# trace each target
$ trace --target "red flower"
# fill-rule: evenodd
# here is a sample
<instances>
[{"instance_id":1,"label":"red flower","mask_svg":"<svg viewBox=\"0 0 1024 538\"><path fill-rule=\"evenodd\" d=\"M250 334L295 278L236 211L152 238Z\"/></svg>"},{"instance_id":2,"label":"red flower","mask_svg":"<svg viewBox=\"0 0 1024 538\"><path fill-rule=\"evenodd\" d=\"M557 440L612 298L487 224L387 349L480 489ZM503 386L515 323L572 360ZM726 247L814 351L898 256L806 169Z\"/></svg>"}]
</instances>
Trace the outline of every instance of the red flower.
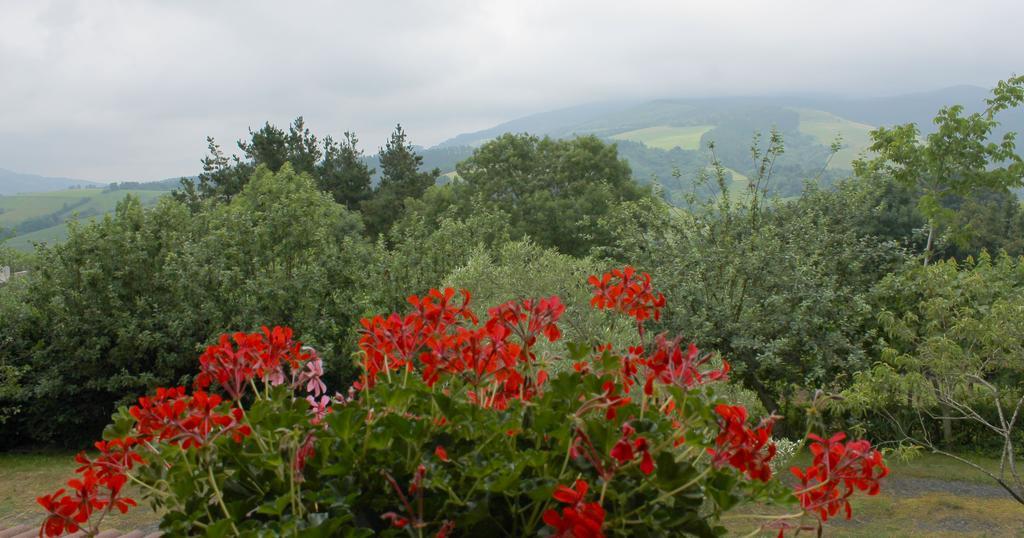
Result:
<instances>
[{"instance_id":1,"label":"red flower","mask_svg":"<svg viewBox=\"0 0 1024 538\"><path fill-rule=\"evenodd\" d=\"M238 401L247 389L251 380L258 377L276 386L284 381L283 364L287 362L293 371L297 371L302 363L311 357L303 350L301 344L292 340L292 329L285 327L263 328L260 332L248 333L237 332L232 335L222 334L217 344L209 346L200 357L200 373L196 379L196 389L207 389L215 380L233 400Z\"/></svg>"},{"instance_id":2,"label":"red flower","mask_svg":"<svg viewBox=\"0 0 1024 538\"><path fill-rule=\"evenodd\" d=\"M196 387L202 389L208 388L215 380L233 399L238 400L248 387L249 380L255 377L260 366L260 351L262 351L262 337L257 334L250 335L239 332L230 337L226 335L221 335L218 344L209 346L200 357L200 373L196 379Z\"/></svg>"},{"instance_id":3,"label":"red flower","mask_svg":"<svg viewBox=\"0 0 1024 538\"><path fill-rule=\"evenodd\" d=\"M390 521L393 527L400 528L404 528L409 524L409 520L407 518L400 516L394 512L388 512L381 515L381 518Z\"/></svg>"},{"instance_id":4,"label":"red flower","mask_svg":"<svg viewBox=\"0 0 1024 538\"><path fill-rule=\"evenodd\" d=\"M490 310L488 321L479 327L477 317L468 308L470 295L464 291L461 306L453 302L454 290L448 288L443 292L433 290L425 297L413 296L408 299L414 310L404 316L394 313L388 316L363 319L359 346L363 352L364 375L358 385L362 388L371 388L383 374L390 378L390 372L401 369L413 370L418 367L425 383L432 387L446 376L460 378L469 384L466 393L471 401L480 406L502 410L514 399L530 400L536 396L549 377L545 370L529 371L535 357L531 349L540 334L553 342L562 335L556 323L565 308L557 297L506 303Z\"/></svg>"},{"instance_id":5,"label":"red flower","mask_svg":"<svg viewBox=\"0 0 1024 538\"><path fill-rule=\"evenodd\" d=\"M614 446L610 454L615 459L621 464L629 463L634 457L633 447L626 437L622 437Z\"/></svg>"},{"instance_id":6,"label":"red flower","mask_svg":"<svg viewBox=\"0 0 1024 538\"><path fill-rule=\"evenodd\" d=\"M553 498L561 502L568 504L577 504L582 502L589 488L589 484L582 480L577 480L571 488L567 486L558 485L553 493Z\"/></svg>"},{"instance_id":7,"label":"red flower","mask_svg":"<svg viewBox=\"0 0 1024 538\"><path fill-rule=\"evenodd\" d=\"M650 274L646 273L637 274L630 265L622 269L616 269L609 273L605 273L599 278L592 274L587 280L595 289L591 304L594 308L616 310L632 317L637 321L639 332L643 333L643 322L651 318L660 320L661 310L665 304L665 299L663 295L653 290Z\"/></svg>"},{"instance_id":8,"label":"red flower","mask_svg":"<svg viewBox=\"0 0 1024 538\"><path fill-rule=\"evenodd\" d=\"M435 538L447 538L454 529L455 527L455 522L446 520L435 536Z\"/></svg>"},{"instance_id":9,"label":"red flower","mask_svg":"<svg viewBox=\"0 0 1024 538\"><path fill-rule=\"evenodd\" d=\"M712 456L712 463L720 467L727 464L746 474L751 479L766 482L771 479L771 469L769 463L776 453L776 445L769 441L774 422L772 418L766 419L757 427L753 429L746 426L747 412L744 407L720 404L714 409L721 418L720 423L721 430L715 441L716 449L708 449L708 453Z\"/></svg>"},{"instance_id":10,"label":"red flower","mask_svg":"<svg viewBox=\"0 0 1024 538\"><path fill-rule=\"evenodd\" d=\"M553 494L553 498L558 501L570 505L562 508L561 513L554 509L550 509L544 512L543 517L544 522L555 530L554 536L558 537L593 538L604 538L602 528L605 517L605 511L598 502L585 503L584 498L590 486L584 481L578 479L572 488L561 485L557 486Z\"/></svg>"},{"instance_id":11,"label":"red flower","mask_svg":"<svg viewBox=\"0 0 1024 538\"><path fill-rule=\"evenodd\" d=\"M296 451L294 459L292 463L294 471L296 472L297 477L301 482L302 472L308 460L316 455L315 446L316 438L314 434L310 433L305 438L303 442Z\"/></svg>"},{"instance_id":12,"label":"red flower","mask_svg":"<svg viewBox=\"0 0 1024 538\"><path fill-rule=\"evenodd\" d=\"M132 448L140 444L139 439L132 437L127 437L108 441L97 441L94 445L101 455L94 460L89 459L83 451L74 458L81 466L75 472L81 474L91 470L102 481L110 485L117 485L116 490L120 490L120 486L125 479L124 474L130 470L137 464L144 463L143 458Z\"/></svg>"},{"instance_id":13,"label":"red flower","mask_svg":"<svg viewBox=\"0 0 1024 538\"><path fill-rule=\"evenodd\" d=\"M437 445L434 452L439 459L444 462L449 462L449 457L444 447L440 445Z\"/></svg>"},{"instance_id":14,"label":"red flower","mask_svg":"<svg viewBox=\"0 0 1024 538\"><path fill-rule=\"evenodd\" d=\"M536 342L538 335L543 334L551 343L561 338L561 331L557 324L560 317L565 312L565 307L557 296L535 300L525 300L521 302L511 301L488 310L489 318L487 326L492 329L499 326L517 336L522 343L524 352L528 351ZM523 360L533 360L533 355L523 356Z\"/></svg>"},{"instance_id":15,"label":"red flower","mask_svg":"<svg viewBox=\"0 0 1024 538\"><path fill-rule=\"evenodd\" d=\"M613 382L608 381L603 384L604 393L598 403L602 406L606 408L605 416L606 420L612 420L616 417L618 409L630 403L632 398L624 395L620 396L617 388Z\"/></svg>"},{"instance_id":16,"label":"red flower","mask_svg":"<svg viewBox=\"0 0 1024 538\"><path fill-rule=\"evenodd\" d=\"M650 454L647 441L645 437L640 437L635 440L634 448L641 454L641 460L640 469L645 475L649 475L654 471L655 467L652 456Z\"/></svg>"},{"instance_id":17,"label":"red flower","mask_svg":"<svg viewBox=\"0 0 1024 538\"><path fill-rule=\"evenodd\" d=\"M812 465L805 469L792 466L791 471L801 483L795 494L805 510L815 512L823 523L843 509L848 520L852 516L852 508L848 500L855 491L865 491L869 495L876 495L880 490L880 479L888 475L888 469L883 461L881 453L874 449L869 441L857 440L844 443L845 433L840 432L825 440L813 433L807 437L813 441L809 446L813 456Z\"/></svg>"},{"instance_id":18,"label":"red flower","mask_svg":"<svg viewBox=\"0 0 1024 538\"><path fill-rule=\"evenodd\" d=\"M711 354L700 355L697 347L691 342L684 353L681 346L682 336L671 340L666 339L664 335L658 335L655 339L655 352L642 362L648 369L647 378L644 389L647 395L651 395L653 391L653 383L655 379L662 383L679 386L688 389L705 384L709 382L726 380L730 368L729 363L723 360L721 368L716 370L701 370L700 367L706 365L712 358Z\"/></svg>"},{"instance_id":19,"label":"red flower","mask_svg":"<svg viewBox=\"0 0 1024 538\"><path fill-rule=\"evenodd\" d=\"M452 357L431 357L431 352L443 351L450 346L453 328L462 322L477 323L477 318L469 308L470 294L463 289L463 300L460 306L454 303L455 289L447 288L443 292L432 288L426 297L410 296L407 301L413 306L413 311L405 316L393 313L386 318L379 316L361 319L362 328L359 346L364 354L364 385L371 388L379 375L403 368L411 368L416 358L423 354L426 361L432 364L431 370L424 373L424 378L431 386L435 381L434 372Z\"/></svg>"},{"instance_id":20,"label":"red flower","mask_svg":"<svg viewBox=\"0 0 1024 538\"><path fill-rule=\"evenodd\" d=\"M65 532L75 532L88 521L94 512L101 511L110 507L118 510L123 513L136 504L133 499L118 497L127 477L104 464L97 464L80 455L79 461L87 464L75 471L81 476L67 481L67 490L61 489L53 494L38 497L37 501L48 513L40 529L40 536L58 536ZM133 462L134 458L126 457L124 461ZM120 459L116 456L110 459Z\"/></svg>"},{"instance_id":21,"label":"red flower","mask_svg":"<svg viewBox=\"0 0 1024 538\"><path fill-rule=\"evenodd\" d=\"M649 451L649 445L645 437L639 437L631 441L630 440L635 434L635 429L631 427L628 423L624 423L622 427L622 435L618 442L614 445L610 455L621 465L628 463L634 459L636 454L641 454L640 470L646 475L650 475L654 471L655 465Z\"/></svg>"},{"instance_id":22,"label":"red flower","mask_svg":"<svg viewBox=\"0 0 1024 538\"><path fill-rule=\"evenodd\" d=\"M158 388L155 397L139 397L139 405L130 407L130 414L136 419L136 429L143 438L154 438L174 444L180 444L185 448L204 446L217 437L228 434L237 442L251 434L251 428L243 422L244 417L241 409L233 408L228 414L221 414L216 410L222 402L222 398L215 394L209 394L200 390L191 396L185 395L183 387L172 389Z\"/></svg>"},{"instance_id":23,"label":"red flower","mask_svg":"<svg viewBox=\"0 0 1024 538\"><path fill-rule=\"evenodd\" d=\"M74 516L78 509L77 505L70 496L64 495L66 489L59 489L55 493L38 497L37 502L49 514L44 520L40 530L40 534L50 537L62 535L65 531L72 533L79 531L79 524L75 520Z\"/></svg>"}]
</instances>

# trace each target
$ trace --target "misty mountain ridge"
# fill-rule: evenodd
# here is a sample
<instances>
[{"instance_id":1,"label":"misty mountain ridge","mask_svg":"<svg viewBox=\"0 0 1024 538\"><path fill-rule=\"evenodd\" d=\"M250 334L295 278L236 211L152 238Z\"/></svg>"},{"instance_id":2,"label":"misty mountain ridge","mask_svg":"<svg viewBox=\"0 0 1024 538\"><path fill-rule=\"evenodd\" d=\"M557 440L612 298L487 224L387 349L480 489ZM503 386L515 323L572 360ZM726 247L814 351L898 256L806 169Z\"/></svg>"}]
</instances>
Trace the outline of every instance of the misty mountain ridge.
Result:
<instances>
[{"instance_id":1,"label":"misty mountain ridge","mask_svg":"<svg viewBox=\"0 0 1024 538\"><path fill-rule=\"evenodd\" d=\"M619 145L620 152L630 163L640 183L659 182L669 189L684 189L686 185L670 185L675 169L691 177L707 165L706 144L713 140L724 163L740 179L751 171L748 149L754 133L776 128L785 136L786 152L782 158L782 177L794 185L826 168L835 171L848 170L850 161L858 156L870 141L869 132L876 127L915 122L924 133L931 131L934 114L944 106L962 104L968 113L983 110L989 89L965 85L886 97L841 97L816 95L677 98L612 101L580 105L527 115L478 131L459 134L429 148L417 147L425 169L438 168L449 176L457 163L471 155L473 148L504 133L523 133L560 138L591 134ZM0 195L52 191L80 187L107 187L106 183L61 177L49 177L0 169ZM1024 111L1014 110L1003 114L1003 131L1024 131ZM830 161L828 147L837 134L842 136L844 149ZM376 152L365 155L366 164L380 172ZM160 181L169 189L177 187L178 177Z\"/></svg>"},{"instance_id":2,"label":"misty mountain ridge","mask_svg":"<svg viewBox=\"0 0 1024 538\"><path fill-rule=\"evenodd\" d=\"M690 195L713 196L715 190L700 186L699 177L708 170L711 159L709 144L715 143L715 155L728 171L727 187L744 193L748 177L757 171L749 150L757 132L761 137L760 146L765 149L768 130L777 129L783 137L785 149L773 168L772 192L784 197L799 196L807 179L824 186L849 175L854 160L864 155L871 143L871 131L878 127L915 122L924 134L934 131L933 118L943 106L962 105L966 113L984 111L990 90L967 85L886 97L835 97L815 95L684 98L665 98L642 101L589 104L525 116L479 131L457 135L424 152L425 157L441 149L452 151L460 147L473 148L505 133L525 133L556 138L592 135L617 144L620 156L628 161L638 182L660 184L668 200L681 206ZM997 137L1008 131L1024 132L1024 111L1014 110L1004 113ZM841 150L833 155L830 148L835 141L841 142Z\"/></svg>"},{"instance_id":3,"label":"misty mountain ridge","mask_svg":"<svg viewBox=\"0 0 1024 538\"><path fill-rule=\"evenodd\" d=\"M821 110L848 120L875 126L886 126L911 122L916 123L925 133L930 130L933 117L942 107L957 104L963 105L968 113L982 110L991 91L985 88L967 85L960 85L937 90L883 97L773 96L680 98L661 98L641 101L588 104L528 115L483 130L459 134L433 147L474 146L506 132L558 137L589 134L611 136L628 130L659 125L692 125L713 121L725 114L765 109L798 108ZM1004 126L1010 130L1024 130L1024 111L1009 111L1004 118ZM760 129L769 129L773 125L765 125Z\"/></svg>"},{"instance_id":4,"label":"misty mountain ridge","mask_svg":"<svg viewBox=\"0 0 1024 538\"><path fill-rule=\"evenodd\" d=\"M46 192L75 188L99 188L106 187L105 183L62 177L52 177L16 172L0 168L0 195L12 195L21 193Z\"/></svg>"}]
</instances>

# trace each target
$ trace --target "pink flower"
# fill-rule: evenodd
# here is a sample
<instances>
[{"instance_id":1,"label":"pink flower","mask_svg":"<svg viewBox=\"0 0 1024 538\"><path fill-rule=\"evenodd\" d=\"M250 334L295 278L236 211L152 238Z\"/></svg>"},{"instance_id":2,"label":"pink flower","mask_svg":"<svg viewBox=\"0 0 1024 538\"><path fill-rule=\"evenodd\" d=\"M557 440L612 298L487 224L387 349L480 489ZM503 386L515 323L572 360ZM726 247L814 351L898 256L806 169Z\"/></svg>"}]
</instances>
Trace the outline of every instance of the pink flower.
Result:
<instances>
[{"instance_id":1,"label":"pink flower","mask_svg":"<svg viewBox=\"0 0 1024 538\"><path fill-rule=\"evenodd\" d=\"M306 369L301 374L300 382L306 382L306 391L310 393L314 396L320 396L326 392L326 386L321 379L324 373L322 360L318 358L314 358L306 363Z\"/></svg>"},{"instance_id":2,"label":"pink flower","mask_svg":"<svg viewBox=\"0 0 1024 538\"><path fill-rule=\"evenodd\" d=\"M311 405L310 414L314 415L311 421L312 425L317 425L321 423L326 414L330 412L329 404L331 403L331 399L327 395L322 396L318 399L311 395L306 397L307 402Z\"/></svg>"}]
</instances>

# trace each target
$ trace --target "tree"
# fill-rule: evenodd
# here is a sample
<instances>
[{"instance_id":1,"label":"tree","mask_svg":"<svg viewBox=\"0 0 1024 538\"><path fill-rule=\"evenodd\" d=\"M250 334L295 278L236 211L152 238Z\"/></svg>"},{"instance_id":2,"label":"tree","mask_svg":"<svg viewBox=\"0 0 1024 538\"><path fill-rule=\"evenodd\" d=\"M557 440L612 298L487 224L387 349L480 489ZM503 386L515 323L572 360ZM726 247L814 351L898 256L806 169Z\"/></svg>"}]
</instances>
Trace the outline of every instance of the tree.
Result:
<instances>
[{"instance_id":1,"label":"tree","mask_svg":"<svg viewBox=\"0 0 1024 538\"><path fill-rule=\"evenodd\" d=\"M362 152L356 148L358 139L354 133L346 132L340 144L328 135L321 142L306 126L301 115L289 125L287 131L268 122L255 132L250 128L248 140L239 140L237 144L243 155L228 156L212 137L207 138L209 154L202 159L203 170L195 180L188 178L182 180L181 189L174 193L178 200L188 203L196 211L202 201L208 199L225 203L239 193L251 178L257 167L263 165L273 172L278 171L289 162L293 171L313 177L319 188L332 194L335 200L354 210L368 197L372 172L362 159Z\"/></svg>"},{"instance_id":2,"label":"tree","mask_svg":"<svg viewBox=\"0 0 1024 538\"><path fill-rule=\"evenodd\" d=\"M856 191L811 189L799 199L785 202L771 199L773 158L781 152L782 136L775 133L764 149L757 148L751 192L738 196L728 190L726 171L719 165L713 168L719 194L688 213L671 207L657 199L625 204L604 220L606 228L619 231L601 252L616 260L632 263L660 281L668 302L663 324L667 330L689 335L728 359L734 368L732 375L757 394L766 409L791 415L799 411L802 394L810 387L838 391L849 383L849 372L868 367L869 292L879 276L903 263L900 250L890 242L864 235L858 228L860 217Z\"/></svg>"},{"instance_id":3,"label":"tree","mask_svg":"<svg viewBox=\"0 0 1024 538\"><path fill-rule=\"evenodd\" d=\"M1024 504L1024 481L1017 465L1024 418L1024 279L1024 261L1003 255L993 259L985 252L975 261L971 259L962 264L950 259L927 266L916 265L886 277L877 287L877 319L884 332L880 360L869 370L854 374L855 384L844 393L843 405L854 412L886 418L894 427L892 442L920 446L971 465L994 480L1019 502ZM995 449L1001 453L1000 472L994 473L954 453L957 447Z\"/></svg>"},{"instance_id":4,"label":"tree","mask_svg":"<svg viewBox=\"0 0 1024 538\"><path fill-rule=\"evenodd\" d=\"M947 197L963 197L982 190L1001 191L1021 186L1024 175L1024 160L1015 152L1015 133L1009 132L996 141L992 140L993 132L999 125L996 116L1001 112L1019 106L1024 100L1024 76L1016 76L999 83L986 101L988 107L982 112L963 115L963 106L957 105L942 108L934 119L936 131L923 138L916 124L911 123L873 131L870 149L878 155L874 158L853 163L857 174L863 176L881 173L918 193L917 207L927 224L928 234L922 262L927 265L932 255L936 234L949 227L956 219L956 211L943 204Z\"/></svg>"},{"instance_id":5,"label":"tree","mask_svg":"<svg viewBox=\"0 0 1024 538\"><path fill-rule=\"evenodd\" d=\"M331 194L336 202L344 205L351 210L357 210L362 202L368 199L371 194L371 182L374 172L363 159L363 151L357 149L358 139L354 132L345 132L342 139L339 143L329 136L324 139L324 156L322 162L317 165L317 178L320 189Z\"/></svg>"},{"instance_id":6,"label":"tree","mask_svg":"<svg viewBox=\"0 0 1024 538\"><path fill-rule=\"evenodd\" d=\"M248 162L244 162L236 155L228 157L212 137L206 137L209 154L201 160L202 166L202 171L196 179L182 178L180 190L175 190L173 194L174 198L189 205L193 210L197 210L204 199L225 202L240 191L252 173L254 166Z\"/></svg>"},{"instance_id":7,"label":"tree","mask_svg":"<svg viewBox=\"0 0 1024 538\"><path fill-rule=\"evenodd\" d=\"M372 236L387 232L404 211L406 200L420 198L428 188L435 184L440 174L440 169L435 169L426 172L420 171L423 159L407 140L407 136L400 124L395 129L384 147L379 150L379 158L381 169L381 179L370 199L363 202L361 206L368 233Z\"/></svg>"},{"instance_id":8,"label":"tree","mask_svg":"<svg viewBox=\"0 0 1024 538\"><path fill-rule=\"evenodd\" d=\"M40 251L38 266L18 287L0 287L0 413L17 410L8 420L1 443L47 443L60 438L72 444L96 434L124 394L149 390L156 384L185 384L194 365L194 354L214 333L253 329L283 322L303 329L310 343L324 350L342 350L353 344L356 320L378 295L368 270L384 257L364 240L360 219L318 189L308 174L297 174L287 162L275 173L263 165L229 202L204 201L195 211L172 199L163 199L155 208L143 208L137 198L127 197L113 214L94 223L70 223L67 241ZM354 372L346 353L337 353L338 363L330 365L339 382ZM62 394L77 394L76 406L69 408L61 399Z\"/></svg>"},{"instance_id":9,"label":"tree","mask_svg":"<svg viewBox=\"0 0 1024 538\"><path fill-rule=\"evenodd\" d=\"M541 138L525 134L506 134L477 148L471 157L457 165L458 182L453 185L461 211L469 211L473 205L487 205L495 207L508 214L512 235L516 238L530 237L543 246L557 247L562 253L579 256L587 254L593 246L607 243L609 238L598 225L599 220L621 202L635 200L649 195L650 191L633 181L628 163L618 157L616 146L607 144L592 135L568 140Z\"/></svg>"}]
</instances>

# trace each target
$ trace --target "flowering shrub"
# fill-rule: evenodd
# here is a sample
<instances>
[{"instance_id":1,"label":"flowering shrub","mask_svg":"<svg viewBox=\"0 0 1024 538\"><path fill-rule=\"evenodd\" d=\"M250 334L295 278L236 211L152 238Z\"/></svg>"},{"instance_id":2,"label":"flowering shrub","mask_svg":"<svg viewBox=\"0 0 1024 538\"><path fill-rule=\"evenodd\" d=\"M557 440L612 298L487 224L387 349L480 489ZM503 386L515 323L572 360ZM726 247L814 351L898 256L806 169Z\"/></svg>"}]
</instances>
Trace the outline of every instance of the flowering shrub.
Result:
<instances>
[{"instance_id":1,"label":"flowering shrub","mask_svg":"<svg viewBox=\"0 0 1024 538\"><path fill-rule=\"evenodd\" d=\"M825 440L811 434L812 466L792 471L800 481L793 491L773 476L771 465L777 449L771 437L775 416L751 423L744 408L716 398L714 384L726 381L729 365L676 338L649 334L644 324L660 317L665 298L651 287L650 277L628 268L590 279L595 289L592 306L630 316L637 326L637 340L625 346L568 344L563 358L536 352L538 341L560 341L559 319L565 308L558 297L513 301L491 308L483 319L470 308L470 293L447 289L409 298L410 311L362 320L359 360L363 375L344 393L327 394L317 353L294 340L290 329L277 327L250 334L226 335L202 354L194 388L162 388L115 415L95 458L79 455L82 466L66 489L38 499L47 514L40 533L51 537L81 529L94 535L106 514L136 505L123 494L127 483L163 512L161 528L171 534L239 535L298 534L314 536L425 535L661 536L687 534L710 536L722 534L721 514L747 502L798 503L802 512L770 520L772 530L815 528L841 510L850 517L849 497L858 490L874 495L888 469L868 441L845 441L842 433Z\"/></svg>"}]
</instances>

